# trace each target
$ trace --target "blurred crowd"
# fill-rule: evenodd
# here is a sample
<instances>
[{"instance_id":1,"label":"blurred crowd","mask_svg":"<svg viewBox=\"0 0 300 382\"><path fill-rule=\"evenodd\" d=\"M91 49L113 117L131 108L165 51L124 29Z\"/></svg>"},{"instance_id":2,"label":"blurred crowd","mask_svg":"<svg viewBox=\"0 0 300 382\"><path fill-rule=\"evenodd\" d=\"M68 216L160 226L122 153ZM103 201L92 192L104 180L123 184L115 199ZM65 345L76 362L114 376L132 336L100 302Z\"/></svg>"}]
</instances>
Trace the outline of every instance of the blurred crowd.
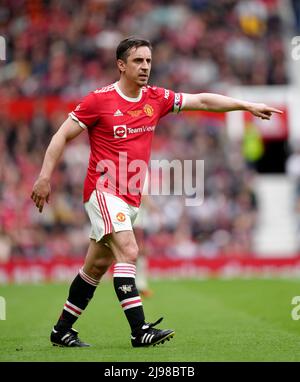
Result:
<instances>
[{"instance_id":1,"label":"blurred crowd","mask_svg":"<svg viewBox=\"0 0 300 382\"><path fill-rule=\"evenodd\" d=\"M199 91L199 89L222 89L235 84L250 85L285 84L289 80L286 72L284 46L282 37L283 25L277 0L122 0L47 0L2 0L0 6L0 35L5 36L7 44L7 61L2 64L0 76L0 94L6 97L25 96L58 95L66 97L82 96L92 89L103 86L115 80L116 72L113 60L117 43L126 36L137 35L150 39L154 47L154 64L152 80L168 88L187 91Z\"/></svg>"},{"instance_id":2,"label":"blurred crowd","mask_svg":"<svg viewBox=\"0 0 300 382\"><path fill-rule=\"evenodd\" d=\"M73 1L61 0L2 0L0 6L0 35L5 36L7 44L7 60L0 63L0 99L59 97L62 101L79 99L91 90L114 82L119 77L114 62L115 47L120 40L130 35L137 35L150 39L154 45L151 83L178 91L190 92L209 91L224 91L232 85L262 85L287 84L289 80L286 70L283 37L283 26L277 0L185 0L135 0L129 1L101 0ZM255 225L257 205L255 195L251 187L251 180L255 174L246 164L239 146L235 146L226 139L224 121L210 116L197 115L188 117L180 116L167 116L161 121L153 146L153 159L205 159L205 196L203 204L198 208L186 207L184 196L154 196L159 211L149 211L143 224L152 255L189 256L201 255L211 257L221 253L251 254L252 248L251 236ZM16 111L13 119L2 107L0 113L0 257L7 258L11 255L17 256L50 258L68 255L83 256L88 243L89 225L82 203L82 189L89 153L87 136L83 134L68 146L52 181L52 197L43 214L39 214L33 206L30 196L33 183L39 171L44 153L52 135L67 116L64 112L57 111L50 114L37 107L29 118L25 118Z\"/></svg>"}]
</instances>

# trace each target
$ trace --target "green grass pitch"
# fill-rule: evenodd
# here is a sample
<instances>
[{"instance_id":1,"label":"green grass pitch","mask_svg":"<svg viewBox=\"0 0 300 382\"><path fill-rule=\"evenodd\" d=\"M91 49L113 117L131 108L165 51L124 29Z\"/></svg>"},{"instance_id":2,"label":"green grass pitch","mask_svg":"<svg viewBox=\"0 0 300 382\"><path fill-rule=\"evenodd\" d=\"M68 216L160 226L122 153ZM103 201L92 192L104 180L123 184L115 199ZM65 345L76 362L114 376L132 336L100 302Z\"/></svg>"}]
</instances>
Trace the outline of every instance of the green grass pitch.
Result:
<instances>
[{"instance_id":1,"label":"green grass pitch","mask_svg":"<svg viewBox=\"0 0 300 382\"><path fill-rule=\"evenodd\" d=\"M6 320L0 320L0 361L58 361L142 362L255 361L300 361L300 320L292 320L292 298L300 294L300 280L274 279L236 279L180 280L151 280L151 286L155 293L152 298L143 301L147 320L153 321L164 315L164 320L158 327L173 328L176 332L175 338L163 345L141 349L132 348L129 339L129 327L116 298L111 281L107 280L99 286L92 301L83 315L74 326L79 332L82 339L92 344L92 348L74 349L52 347L49 341L49 333L59 314L67 296L68 284L18 285L0 286L0 295L6 299Z\"/></svg>"}]
</instances>

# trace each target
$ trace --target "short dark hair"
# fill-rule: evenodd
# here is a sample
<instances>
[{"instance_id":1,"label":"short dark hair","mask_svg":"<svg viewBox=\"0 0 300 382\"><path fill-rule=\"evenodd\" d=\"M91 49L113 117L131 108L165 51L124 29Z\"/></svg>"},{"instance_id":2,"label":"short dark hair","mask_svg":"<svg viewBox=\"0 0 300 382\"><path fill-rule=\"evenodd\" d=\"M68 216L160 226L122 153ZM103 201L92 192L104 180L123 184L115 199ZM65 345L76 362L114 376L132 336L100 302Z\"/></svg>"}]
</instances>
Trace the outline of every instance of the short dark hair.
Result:
<instances>
[{"instance_id":1,"label":"short dark hair","mask_svg":"<svg viewBox=\"0 0 300 382\"><path fill-rule=\"evenodd\" d=\"M116 52L116 56L117 60L120 59L126 62L128 55L129 57L129 52L133 47L137 48L143 46L145 46L152 50L152 46L149 40L138 38L133 37L129 37L121 41L118 46Z\"/></svg>"}]
</instances>

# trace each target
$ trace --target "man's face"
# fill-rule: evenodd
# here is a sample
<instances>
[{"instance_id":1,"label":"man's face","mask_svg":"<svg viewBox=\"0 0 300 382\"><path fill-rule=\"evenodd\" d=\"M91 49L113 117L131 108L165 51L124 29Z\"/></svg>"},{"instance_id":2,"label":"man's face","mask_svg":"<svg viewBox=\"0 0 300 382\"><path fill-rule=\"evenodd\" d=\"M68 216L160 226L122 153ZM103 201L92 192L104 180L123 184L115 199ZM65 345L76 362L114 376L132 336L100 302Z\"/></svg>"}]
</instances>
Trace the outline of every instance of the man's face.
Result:
<instances>
[{"instance_id":1,"label":"man's face","mask_svg":"<svg viewBox=\"0 0 300 382\"><path fill-rule=\"evenodd\" d=\"M123 60L118 60L118 65L119 69L125 77L129 80L134 82L140 86L147 85L150 74L152 57L151 50L146 46L136 48L134 47L129 51L129 55L125 63Z\"/></svg>"}]
</instances>

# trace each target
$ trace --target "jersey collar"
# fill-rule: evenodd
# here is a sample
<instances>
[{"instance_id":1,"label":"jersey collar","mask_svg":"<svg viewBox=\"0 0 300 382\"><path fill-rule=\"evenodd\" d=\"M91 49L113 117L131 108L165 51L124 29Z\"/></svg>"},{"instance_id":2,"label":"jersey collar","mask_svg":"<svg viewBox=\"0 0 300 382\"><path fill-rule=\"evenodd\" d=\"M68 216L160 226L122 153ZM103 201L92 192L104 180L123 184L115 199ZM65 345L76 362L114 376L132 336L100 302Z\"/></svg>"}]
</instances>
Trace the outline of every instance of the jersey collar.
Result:
<instances>
[{"instance_id":1,"label":"jersey collar","mask_svg":"<svg viewBox=\"0 0 300 382\"><path fill-rule=\"evenodd\" d=\"M139 102L141 100L142 96L142 90L141 88L140 93L138 97L134 98L126 96L121 90L120 87L119 87L117 82L115 82L114 85L116 91L121 97L127 101L132 102Z\"/></svg>"}]
</instances>

